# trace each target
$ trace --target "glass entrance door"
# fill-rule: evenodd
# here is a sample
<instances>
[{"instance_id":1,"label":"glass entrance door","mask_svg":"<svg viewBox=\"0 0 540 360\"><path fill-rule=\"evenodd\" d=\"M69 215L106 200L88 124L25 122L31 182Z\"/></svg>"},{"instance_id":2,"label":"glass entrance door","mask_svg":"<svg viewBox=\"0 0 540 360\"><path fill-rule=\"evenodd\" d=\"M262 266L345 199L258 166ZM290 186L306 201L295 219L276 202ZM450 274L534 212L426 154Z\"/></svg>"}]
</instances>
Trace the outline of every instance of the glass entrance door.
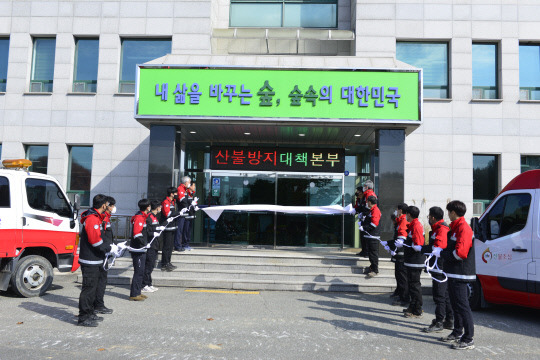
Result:
<instances>
[{"instance_id":1,"label":"glass entrance door","mask_svg":"<svg viewBox=\"0 0 540 360\"><path fill-rule=\"evenodd\" d=\"M276 246L342 246L343 220L343 215L281 214L276 214ZM277 205L292 206L315 206L338 205L343 206L343 175L301 175L277 174Z\"/></svg>"}]
</instances>

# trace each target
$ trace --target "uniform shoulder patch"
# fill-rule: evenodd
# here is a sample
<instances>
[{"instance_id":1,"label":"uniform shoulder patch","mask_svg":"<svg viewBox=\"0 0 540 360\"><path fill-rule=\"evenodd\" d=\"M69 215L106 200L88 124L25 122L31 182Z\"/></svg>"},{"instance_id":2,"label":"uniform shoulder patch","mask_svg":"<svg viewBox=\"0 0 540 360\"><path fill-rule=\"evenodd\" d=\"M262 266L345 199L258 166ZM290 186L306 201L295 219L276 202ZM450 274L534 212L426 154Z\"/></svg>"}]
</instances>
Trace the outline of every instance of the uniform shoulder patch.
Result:
<instances>
[{"instance_id":1,"label":"uniform shoulder patch","mask_svg":"<svg viewBox=\"0 0 540 360\"><path fill-rule=\"evenodd\" d=\"M94 229L99 229L99 225L95 224L97 225L94 225Z\"/></svg>"},{"instance_id":2,"label":"uniform shoulder patch","mask_svg":"<svg viewBox=\"0 0 540 360\"><path fill-rule=\"evenodd\" d=\"M144 223L139 223L139 226L142 226L143 224Z\"/></svg>"}]
</instances>

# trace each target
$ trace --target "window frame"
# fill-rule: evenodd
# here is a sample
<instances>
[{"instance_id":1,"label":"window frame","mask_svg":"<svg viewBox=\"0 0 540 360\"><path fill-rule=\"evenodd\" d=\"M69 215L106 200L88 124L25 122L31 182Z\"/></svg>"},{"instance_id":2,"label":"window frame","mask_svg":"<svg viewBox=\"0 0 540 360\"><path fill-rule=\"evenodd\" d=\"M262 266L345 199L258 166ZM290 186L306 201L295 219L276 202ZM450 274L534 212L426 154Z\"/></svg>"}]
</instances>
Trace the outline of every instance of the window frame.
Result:
<instances>
[{"instance_id":1,"label":"window frame","mask_svg":"<svg viewBox=\"0 0 540 360\"><path fill-rule=\"evenodd\" d=\"M484 225L488 236L486 236L486 241L491 241L498 240L502 238L516 234L522 231L526 228L529 221L531 210L532 200L533 198L531 193L527 192L512 192L504 195L497 199L497 200L490 209L482 221L486 220ZM508 217L506 211L508 203L508 198L512 196L524 196L522 195L528 196L529 202L527 213L526 221L522 228L516 231L507 233L501 236L501 230L503 229L503 225L504 219ZM490 216L491 212L500 202L504 202L501 214L502 214L498 224L499 228L499 232L495 238L493 238L491 230L491 225Z\"/></svg>"},{"instance_id":2,"label":"window frame","mask_svg":"<svg viewBox=\"0 0 540 360\"><path fill-rule=\"evenodd\" d=\"M75 92L75 83L85 83L85 89L84 93L97 93L97 79L99 71L99 36L95 37L74 37L75 43L74 65L73 74L72 91ZM78 61L79 43L82 40L98 40L98 46L97 50L98 52L97 65L96 76L96 80L77 80ZM94 89L88 85L95 85ZM81 91L76 91L79 92Z\"/></svg>"},{"instance_id":3,"label":"window frame","mask_svg":"<svg viewBox=\"0 0 540 360\"><path fill-rule=\"evenodd\" d=\"M396 38L396 60L406 62L402 60L399 60L397 56L397 48L399 43L404 43L429 44L442 44L446 45L446 74L447 84L445 87L443 86L436 87L432 86L431 90L446 90L446 97L424 97L424 100L452 100L452 94L451 83L452 85L451 76L452 72L451 71L451 40L427 39L400 39ZM423 80L422 89L423 94L425 94L424 89L429 88ZM416 66L411 64L409 65Z\"/></svg>"},{"instance_id":4,"label":"window frame","mask_svg":"<svg viewBox=\"0 0 540 360\"><path fill-rule=\"evenodd\" d=\"M519 101L540 101L540 82L537 87L522 87L521 81L519 81ZM519 68L519 72L518 76L521 78L522 67L521 66L521 47L538 47L540 53L540 42L529 42L523 41L525 42L519 42L518 50L519 62L518 60ZM531 98L531 92L533 91L538 92L539 96L535 99ZM525 98L524 94L527 94L526 98ZM540 75L540 69L539 72L539 77ZM522 70L525 71L525 69Z\"/></svg>"},{"instance_id":5,"label":"window frame","mask_svg":"<svg viewBox=\"0 0 540 360\"><path fill-rule=\"evenodd\" d=\"M123 80L122 78L124 63L124 41L169 41L171 46L171 53L172 51L172 37L120 37L120 49L121 47L120 61L118 93L127 94L135 94L135 80L131 81L132 80ZM132 85L133 87L133 91L123 91L123 86ZM157 58L165 55L161 55L156 57Z\"/></svg>"},{"instance_id":6,"label":"window frame","mask_svg":"<svg viewBox=\"0 0 540 360\"><path fill-rule=\"evenodd\" d=\"M339 0L263 0L259 1L255 0L231 0L229 8L229 28L274 28L278 29L282 28L287 29L339 29ZM319 4L327 4L336 6L335 27L330 27L316 26L312 27L292 26L284 26L285 16L285 8L286 4L304 4L308 5ZM233 4L281 4L281 17L280 26L249 26L235 25L231 24Z\"/></svg>"},{"instance_id":7,"label":"window frame","mask_svg":"<svg viewBox=\"0 0 540 360\"><path fill-rule=\"evenodd\" d=\"M6 78L0 78L0 93L2 93L6 91L7 87L7 76L9 65L9 56L10 44L11 44L9 36L0 36L0 40L7 40L7 44L6 61Z\"/></svg>"},{"instance_id":8,"label":"window frame","mask_svg":"<svg viewBox=\"0 0 540 360\"><path fill-rule=\"evenodd\" d=\"M47 212L54 213L61 217L72 218L72 208L68 199L63 193L61 188L58 184L53 181L40 178L30 177L25 179L25 187L26 199L27 203L30 208L35 210ZM29 200L30 200L28 189L31 182L42 182L46 184L53 184L56 188L56 194L58 198L63 200L66 206L65 210L68 212L60 212L48 204L43 204L50 207L50 210L42 208L37 208L32 205ZM61 194L63 196L58 196Z\"/></svg>"},{"instance_id":9,"label":"window frame","mask_svg":"<svg viewBox=\"0 0 540 360\"><path fill-rule=\"evenodd\" d=\"M53 91L54 77L55 62L56 54L56 36L32 36L32 55L31 64L30 83L30 87L29 91L38 93L42 92L47 93ZM48 80L42 79L34 79L35 74L36 56L36 42L39 40L46 40L46 39L50 40L54 40L54 55L52 63L53 63L53 70L52 79ZM41 91L32 91L32 83L41 83ZM43 85L51 86L49 89ZM47 90L51 90L49 91L44 91L44 87Z\"/></svg>"},{"instance_id":10,"label":"window frame","mask_svg":"<svg viewBox=\"0 0 540 360\"><path fill-rule=\"evenodd\" d=\"M526 172L524 171L535 170L540 169L540 161L539 162L539 166L537 167L526 169L523 168L525 167L531 167L529 166L531 165L522 163L529 158L537 158L539 161L540 159L540 155L536 154L520 154L520 169L521 173Z\"/></svg>"},{"instance_id":11,"label":"window frame","mask_svg":"<svg viewBox=\"0 0 540 360\"><path fill-rule=\"evenodd\" d=\"M501 62L500 55L500 49L501 47L499 42L493 41L473 41L471 46L478 45L490 45L495 46L495 89L496 93L495 98L487 98L483 96L478 98L474 97L474 93L475 89L486 90L484 86L477 86L475 87L473 82L472 89L472 100L499 100L502 98L500 82L500 60ZM471 54L472 64L474 61L473 52L471 50ZM472 81L474 81L474 72L472 76L473 77ZM474 70L471 65L471 69Z\"/></svg>"},{"instance_id":12,"label":"window frame","mask_svg":"<svg viewBox=\"0 0 540 360\"><path fill-rule=\"evenodd\" d=\"M81 199L81 206L90 206L90 195L92 187L91 180L92 176L93 154L94 154L93 149L94 145L68 145L68 167L67 180L66 193L70 201L74 204L74 199L71 198L72 195L79 194ZM72 190L71 188L72 166L73 162L72 149L75 148L83 148L81 147L92 148L92 158L91 156L92 163L90 169L90 185L88 190ZM87 203L84 199L88 198Z\"/></svg>"},{"instance_id":13,"label":"window frame","mask_svg":"<svg viewBox=\"0 0 540 360\"><path fill-rule=\"evenodd\" d=\"M47 151L47 153L46 160L47 160L45 168L46 168L46 172L45 173L37 171L35 169L33 163L32 165L29 169L29 171L44 174L46 175L48 173L48 169L49 149L49 145L47 144L24 144L25 155L25 159L31 160L29 154L32 147L46 147Z\"/></svg>"}]
</instances>

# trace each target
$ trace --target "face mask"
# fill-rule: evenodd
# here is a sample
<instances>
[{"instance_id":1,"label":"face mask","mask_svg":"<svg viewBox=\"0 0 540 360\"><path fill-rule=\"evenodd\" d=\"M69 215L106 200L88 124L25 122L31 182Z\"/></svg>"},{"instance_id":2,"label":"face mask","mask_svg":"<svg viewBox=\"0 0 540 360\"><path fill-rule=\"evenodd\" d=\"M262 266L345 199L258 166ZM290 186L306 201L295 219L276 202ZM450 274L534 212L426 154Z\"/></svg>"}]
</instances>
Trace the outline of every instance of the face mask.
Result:
<instances>
[{"instance_id":1,"label":"face mask","mask_svg":"<svg viewBox=\"0 0 540 360\"><path fill-rule=\"evenodd\" d=\"M397 210L395 210L393 214L395 214L393 215L397 217L398 215L398 214Z\"/></svg>"},{"instance_id":2,"label":"face mask","mask_svg":"<svg viewBox=\"0 0 540 360\"><path fill-rule=\"evenodd\" d=\"M112 211L111 209L111 214L115 214L116 212L116 207L113 207Z\"/></svg>"}]
</instances>

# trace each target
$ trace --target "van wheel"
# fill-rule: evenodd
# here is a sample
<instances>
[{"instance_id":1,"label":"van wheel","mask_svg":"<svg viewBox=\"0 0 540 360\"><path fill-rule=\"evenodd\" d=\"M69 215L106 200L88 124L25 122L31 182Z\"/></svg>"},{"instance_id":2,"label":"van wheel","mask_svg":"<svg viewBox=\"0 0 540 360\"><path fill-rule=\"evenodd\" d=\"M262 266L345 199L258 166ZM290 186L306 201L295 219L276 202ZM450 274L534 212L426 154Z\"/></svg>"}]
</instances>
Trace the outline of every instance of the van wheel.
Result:
<instances>
[{"instance_id":1,"label":"van wheel","mask_svg":"<svg viewBox=\"0 0 540 360\"><path fill-rule=\"evenodd\" d=\"M478 279L476 279L475 282L468 283L469 291L469 304L471 309L474 310L478 310L482 309L482 290L481 285Z\"/></svg>"},{"instance_id":2,"label":"van wheel","mask_svg":"<svg viewBox=\"0 0 540 360\"><path fill-rule=\"evenodd\" d=\"M48 289L52 283L53 279L53 270L52 266L48 260L41 256L35 255L30 255L21 259L12 275L11 280L12 288L16 294L25 297L33 297L43 295Z\"/></svg>"}]
</instances>

